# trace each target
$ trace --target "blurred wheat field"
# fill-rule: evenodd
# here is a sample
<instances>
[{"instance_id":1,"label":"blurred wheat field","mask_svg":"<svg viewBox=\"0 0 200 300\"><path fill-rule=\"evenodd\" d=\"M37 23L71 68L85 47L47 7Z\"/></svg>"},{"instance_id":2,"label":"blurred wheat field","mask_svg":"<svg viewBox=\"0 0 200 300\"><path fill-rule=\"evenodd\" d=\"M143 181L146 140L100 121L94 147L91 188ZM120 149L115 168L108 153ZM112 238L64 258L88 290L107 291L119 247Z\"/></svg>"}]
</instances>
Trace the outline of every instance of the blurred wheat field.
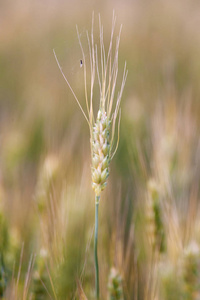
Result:
<instances>
[{"instance_id":1,"label":"blurred wheat field","mask_svg":"<svg viewBox=\"0 0 200 300\"><path fill-rule=\"evenodd\" d=\"M122 75L125 60L129 71L121 103L122 111L119 148L111 164L108 186L103 193L99 209L99 250L100 299L125 300L200 300L200 220L199 202L200 162L200 124L199 120L200 108L200 34L200 3L194 0L158 1L88 1L84 4L78 0L72 3L68 1L1 1L0 6L0 216L0 299L57 299L95 299L93 247L94 223L94 195L91 187L90 150L89 132L85 121L69 89L61 76L53 54L55 50L63 71L84 108L85 104L83 70L80 64L82 57L76 31L77 23L86 56L86 62L89 63L86 30L90 30L93 10L95 23L94 33L95 43L99 43L98 16L100 12L104 31L104 40L106 52L109 45L113 9L117 17L115 39L121 24L123 25L119 50L119 79ZM95 99L96 110L100 99Z\"/></svg>"}]
</instances>

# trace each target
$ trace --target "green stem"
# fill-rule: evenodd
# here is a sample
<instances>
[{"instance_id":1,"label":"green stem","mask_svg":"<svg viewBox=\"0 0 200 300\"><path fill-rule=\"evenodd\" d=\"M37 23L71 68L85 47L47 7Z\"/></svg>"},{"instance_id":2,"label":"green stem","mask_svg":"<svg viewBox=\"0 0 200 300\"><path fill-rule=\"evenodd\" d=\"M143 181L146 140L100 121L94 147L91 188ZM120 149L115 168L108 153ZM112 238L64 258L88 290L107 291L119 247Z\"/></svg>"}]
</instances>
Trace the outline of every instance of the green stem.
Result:
<instances>
[{"instance_id":1,"label":"green stem","mask_svg":"<svg viewBox=\"0 0 200 300\"><path fill-rule=\"evenodd\" d=\"M95 267L95 283L96 299L98 300L99 298L99 275L98 258L97 248L98 240L98 211L100 196L95 196L95 230L94 245L94 249Z\"/></svg>"}]
</instances>

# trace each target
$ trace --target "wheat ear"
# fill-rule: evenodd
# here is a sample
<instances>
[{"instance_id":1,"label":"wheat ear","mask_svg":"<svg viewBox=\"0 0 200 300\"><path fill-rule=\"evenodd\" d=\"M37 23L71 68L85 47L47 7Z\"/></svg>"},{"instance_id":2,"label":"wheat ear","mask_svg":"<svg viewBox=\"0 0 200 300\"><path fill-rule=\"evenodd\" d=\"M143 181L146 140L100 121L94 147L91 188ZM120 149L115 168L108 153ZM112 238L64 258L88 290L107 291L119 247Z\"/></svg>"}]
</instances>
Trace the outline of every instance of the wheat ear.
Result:
<instances>
[{"instance_id":1,"label":"wheat ear","mask_svg":"<svg viewBox=\"0 0 200 300\"><path fill-rule=\"evenodd\" d=\"M116 18L113 13L111 36L107 55L105 50L103 36L103 27L101 23L101 19L99 14L99 21L100 43L99 49L100 57L98 55L98 48L94 41L93 26L94 28L94 13L92 19L92 25L91 34L86 32L87 36L90 60L90 69L91 77L90 94L88 97L87 82L86 60L78 29L77 26L77 33L82 55L84 78L86 108L87 112L85 112L81 105L70 84L64 74L54 51L55 58L59 68L66 82L81 110L89 126L92 164L91 168L92 176L92 186L95 193L95 234L94 245L95 267L95 281L96 299L99 299L99 275L97 250L98 234L98 210L101 192L103 191L107 183L107 179L109 175L109 165L117 150L119 139L119 129L121 112L120 111L120 104L128 72L125 63L121 87L117 95L114 108L115 89L116 87L118 71L118 56L120 37L122 26L120 28L119 35L117 36L115 49L113 46L113 40ZM94 119L93 104L93 91L95 79L95 75L96 73L99 85L99 107L96 120ZM116 145L114 145L117 119L118 120L117 139Z\"/></svg>"}]
</instances>

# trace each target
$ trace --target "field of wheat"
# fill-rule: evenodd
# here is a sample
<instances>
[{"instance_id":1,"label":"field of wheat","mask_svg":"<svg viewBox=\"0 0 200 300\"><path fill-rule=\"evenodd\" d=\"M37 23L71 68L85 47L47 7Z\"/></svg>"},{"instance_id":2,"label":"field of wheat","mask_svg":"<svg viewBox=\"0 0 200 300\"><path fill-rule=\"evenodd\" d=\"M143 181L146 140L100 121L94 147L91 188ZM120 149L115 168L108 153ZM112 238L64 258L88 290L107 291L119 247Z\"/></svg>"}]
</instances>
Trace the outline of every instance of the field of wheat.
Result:
<instances>
[{"instance_id":1,"label":"field of wheat","mask_svg":"<svg viewBox=\"0 0 200 300\"><path fill-rule=\"evenodd\" d=\"M194 0L108 1L40 1L0 1L0 299L9 300L76 300L200 300L200 188L200 21L200 3Z\"/></svg>"}]
</instances>

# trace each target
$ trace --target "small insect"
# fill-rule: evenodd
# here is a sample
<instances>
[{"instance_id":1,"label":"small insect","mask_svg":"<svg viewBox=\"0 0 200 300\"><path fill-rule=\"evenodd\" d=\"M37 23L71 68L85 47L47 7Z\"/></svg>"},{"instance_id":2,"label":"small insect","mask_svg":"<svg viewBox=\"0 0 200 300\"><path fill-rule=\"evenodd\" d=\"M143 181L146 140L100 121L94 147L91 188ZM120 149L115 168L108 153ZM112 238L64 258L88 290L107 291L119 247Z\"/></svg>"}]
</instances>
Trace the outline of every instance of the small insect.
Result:
<instances>
[{"instance_id":1,"label":"small insect","mask_svg":"<svg viewBox=\"0 0 200 300\"><path fill-rule=\"evenodd\" d=\"M80 68L82 68L83 64L82 58L80 61Z\"/></svg>"}]
</instances>

